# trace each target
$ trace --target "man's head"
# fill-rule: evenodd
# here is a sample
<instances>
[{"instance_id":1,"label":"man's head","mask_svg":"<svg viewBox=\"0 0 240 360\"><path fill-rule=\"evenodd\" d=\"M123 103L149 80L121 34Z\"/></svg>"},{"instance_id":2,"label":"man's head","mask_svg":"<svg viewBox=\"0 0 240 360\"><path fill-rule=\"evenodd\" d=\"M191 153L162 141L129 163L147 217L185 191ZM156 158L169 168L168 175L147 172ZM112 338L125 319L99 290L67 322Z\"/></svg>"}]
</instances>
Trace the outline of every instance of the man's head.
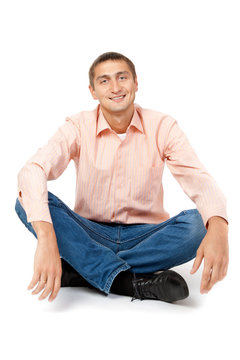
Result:
<instances>
[{"instance_id":1,"label":"man's head","mask_svg":"<svg viewBox=\"0 0 240 360\"><path fill-rule=\"evenodd\" d=\"M138 89L137 77L134 64L126 57L120 53L112 52L108 52L101 55L94 61L89 70L89 83L90 81L89 89L94 99L99 101L102 108L111 113L121 112L133 105L135 98L135 93ZM119 96L124 98L117 99L118 95Z\"/></svg>"},{"instance_id":2,"label":"man's head","mask_svg":"<svg viewBox=\"0 0 240 360\"><path fill-rule=\"evenodd\" d=\"M119 60L125 61L128 66L133 78L134 81L136 77L136 73L135 66L131 60L125 56L119 53L115 52L106 52L97 57L92 64L89 70L89 82L92 88L94 89L94 83L95 69L97 65L110 60L114 61Z\"/></svg>"}]
</instances>

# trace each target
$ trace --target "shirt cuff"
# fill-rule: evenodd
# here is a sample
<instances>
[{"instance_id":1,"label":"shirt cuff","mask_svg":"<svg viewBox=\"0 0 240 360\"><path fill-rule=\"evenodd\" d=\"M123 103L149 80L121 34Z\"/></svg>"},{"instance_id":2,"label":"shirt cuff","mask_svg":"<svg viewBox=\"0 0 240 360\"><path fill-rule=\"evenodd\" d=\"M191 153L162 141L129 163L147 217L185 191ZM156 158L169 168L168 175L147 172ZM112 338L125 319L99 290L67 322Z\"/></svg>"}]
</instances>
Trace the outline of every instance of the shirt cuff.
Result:
<instances>
[{"instance_id":1,"label":"shirt cuff","mask_svg":"<svg viewBox=\"0 0 240 360\"><path fill-rule=\"evenodd\" d=\"M227 224L229 224L228 217L226 210L227 209L220 209L216 211L209 211L202 213L201 214L205 228L207 229L207 223L210 218L214 216L218 216L221 217L227 221Z\"/></svg>"},{"instance_id":2,"label":"shirt cuff","mask_svg":"<svg viewBox=\"0 0 240 360\"><path fill-rule=\"evenodd\" d=\"M20 197L19 196L19 200L24 209L26 213L27 218L27 222L32 223L30 222L37 221L43 221L48 222L52 224L52 220L49 209L48 202L46 203L42 203L38 201L28 200L28 198L24 196L24 200Z\"/></svg>"}]
</instances>

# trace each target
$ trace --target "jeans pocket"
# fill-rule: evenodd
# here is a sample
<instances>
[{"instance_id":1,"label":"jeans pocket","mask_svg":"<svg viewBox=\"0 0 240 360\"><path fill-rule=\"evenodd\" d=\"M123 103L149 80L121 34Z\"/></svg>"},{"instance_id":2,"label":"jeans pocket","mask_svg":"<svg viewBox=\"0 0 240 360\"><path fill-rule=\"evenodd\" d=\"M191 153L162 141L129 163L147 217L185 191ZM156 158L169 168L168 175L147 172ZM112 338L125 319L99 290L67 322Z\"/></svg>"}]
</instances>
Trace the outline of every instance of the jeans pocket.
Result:
<instances>
[{"instance_id":1,"label":"jeans pocket","mask_svg":"<svg viewBox=\"0 0 240 360\"><path fill-rule=\"evenodd\" d=\"M195 219L197 214L200 215L197 209L188 209L180 212L176 217L175 221L176 223L181 222L191 223Z\"/></svg>"},{"instance_id":2,"label":"jeans pocket","mask_svg":"<svg viewBox=\"0 0 240 360\"><path fill-rule=\"evenodd\" d=\"M185 217L187 214L188 210L184 210L182 211L177 215L175 219L175 223L182 222Z\"/></svg>"}]
</instances>

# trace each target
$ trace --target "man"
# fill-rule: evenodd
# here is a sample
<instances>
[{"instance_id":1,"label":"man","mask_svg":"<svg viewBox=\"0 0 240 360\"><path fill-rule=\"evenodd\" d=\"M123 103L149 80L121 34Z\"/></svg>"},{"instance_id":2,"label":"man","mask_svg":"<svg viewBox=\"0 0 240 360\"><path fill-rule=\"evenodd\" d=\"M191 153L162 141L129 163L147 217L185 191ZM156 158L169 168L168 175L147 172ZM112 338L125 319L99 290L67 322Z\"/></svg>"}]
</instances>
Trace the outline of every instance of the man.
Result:
<instances>
[{"instance_id":1,"label":"man","mask_svg":"<svg viewBox=\"0 0 240 360\"><path fill-rule=\"evenodd\" d=\"M42 291L39 299L45 299L49 294L49 301L55 299L61 286L87 286L107 294L111 292L117 294L130 296L134 299L153 299L172 302L186 298L190 294L185 280L171 268L195 258L191 274L196 273L204 258L204 267L201 282L201 293L207 293L216 282L225 278L228 266L228 220L226 210L226 199L211 176L200 162L188 140L178 125L177 121L167 114L142 108L134 102L138 84L134 64L124 55L112 52L101 54L94 62L89 71L90 91L94 99L99 100L99 105L92 111L83 111L66 119L66 121L44 147L40 149L25 165L18 174L18 196L15 208L18 215L22 221L38 240L34 263L34 274L28 288L34 289L33 294L38 294ZM161 181L165 162L185 193L195 202L197 209L184 210L171 219L163 207L163 190ZM76 199L74 211L67 207L58 197L47 191L47 180L58 179L71 160L75 162L77 175L76 190Z\"/></svg>"}]
</instances>

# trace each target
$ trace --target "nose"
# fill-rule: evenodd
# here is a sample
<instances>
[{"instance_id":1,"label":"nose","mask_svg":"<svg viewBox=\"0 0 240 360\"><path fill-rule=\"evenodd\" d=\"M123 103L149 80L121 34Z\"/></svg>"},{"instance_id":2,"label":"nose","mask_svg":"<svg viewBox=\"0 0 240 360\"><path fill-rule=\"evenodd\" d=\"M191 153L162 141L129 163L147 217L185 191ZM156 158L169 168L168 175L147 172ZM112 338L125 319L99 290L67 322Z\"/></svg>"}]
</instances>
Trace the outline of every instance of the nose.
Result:
<instances>
[{"instance_id":1,"label":"nose","mask_svg":"<svg viewBox=\"0 0 240 360\"><path fill-rule=\"evenodd\" d=\"M122 88L121 87L117 80L112 80L111 87L111 91L115 93L120 92L118 91Z\"/></svg>"}]
</instances>

